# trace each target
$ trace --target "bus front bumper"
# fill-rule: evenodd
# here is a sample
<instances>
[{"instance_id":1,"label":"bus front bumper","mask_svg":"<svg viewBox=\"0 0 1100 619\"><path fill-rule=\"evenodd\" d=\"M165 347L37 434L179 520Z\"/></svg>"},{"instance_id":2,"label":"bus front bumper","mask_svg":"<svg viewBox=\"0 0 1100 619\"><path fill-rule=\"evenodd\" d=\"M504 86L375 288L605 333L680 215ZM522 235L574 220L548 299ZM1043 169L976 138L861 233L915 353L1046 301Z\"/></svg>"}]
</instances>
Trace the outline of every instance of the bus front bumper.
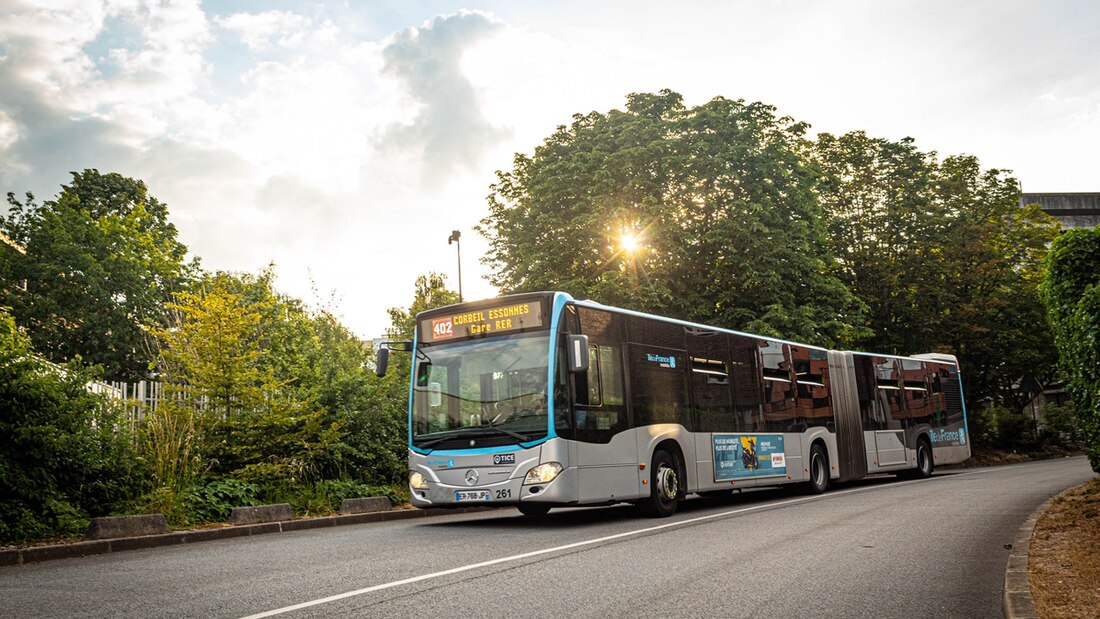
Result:
<instances>
[{"instance_id":1,"label":"bus front bumper","mask_svg":"<svg viewBox=\"0 0 1100 619\"><path fill-rule=\"evenodd\" d=\"M423 508L500 507L513 507L523 503L543 503L555 505L575 504L577 500L577 477L575 468L565 468L551 482L523 485L524 478L518 477L491 484L455 485L431 481L427 481L427 488L409 488L412 506Z\"/></svg>"}]
</instances>

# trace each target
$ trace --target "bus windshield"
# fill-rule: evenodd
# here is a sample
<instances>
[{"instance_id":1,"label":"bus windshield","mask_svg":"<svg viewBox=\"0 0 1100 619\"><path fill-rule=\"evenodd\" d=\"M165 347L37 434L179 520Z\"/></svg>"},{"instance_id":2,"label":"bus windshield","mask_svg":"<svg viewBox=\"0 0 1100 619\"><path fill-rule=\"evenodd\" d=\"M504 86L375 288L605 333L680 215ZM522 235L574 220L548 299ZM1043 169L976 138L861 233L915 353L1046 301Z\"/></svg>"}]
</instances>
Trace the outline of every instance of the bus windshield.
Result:
<instances>
[{"instance_id":1,"label":"bus windshield","mask_svg":"<svg viewBox=\"0 0 1100 619\"><path fill-rule=\"evenodd\" d=\"M549 341L547 333L516 335L421 347L417 354L413 399L412 446L427 449L448 449L510 445L544 438L548 435L547 384Z\"/></svg>"}]
</instances>

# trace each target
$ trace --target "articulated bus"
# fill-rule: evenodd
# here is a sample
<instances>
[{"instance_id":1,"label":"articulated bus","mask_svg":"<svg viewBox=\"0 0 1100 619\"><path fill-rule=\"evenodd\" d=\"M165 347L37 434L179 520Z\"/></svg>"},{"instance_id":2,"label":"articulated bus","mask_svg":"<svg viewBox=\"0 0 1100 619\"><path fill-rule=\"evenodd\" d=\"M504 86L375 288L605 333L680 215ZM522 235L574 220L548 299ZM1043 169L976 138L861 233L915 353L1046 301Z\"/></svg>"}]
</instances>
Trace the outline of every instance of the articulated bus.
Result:
<instances>
[{"instance_id":1,"label":"articulated bus","mask_svg":"<svg viewBox=\"0 0 1100 619\"><path fill-rule=\"evenodd\" d=\"M928 354L909 357L831 350L575 300L563 292L545 292L462 304L419 313L414 342L390 342L380 351L377 371L384 375L389 348L413 352L409 412L409 489L413 505L421 508L514 507L526 515L542 515L555 507L636 503L653 516L671 516L687 494L709 495L753 487L800 483L810 493L822 493L831 484L889 471L903 477L928 477L937 465L962 462L971 455L958 361L950 355Z\"/></svg>"}]
</instances>

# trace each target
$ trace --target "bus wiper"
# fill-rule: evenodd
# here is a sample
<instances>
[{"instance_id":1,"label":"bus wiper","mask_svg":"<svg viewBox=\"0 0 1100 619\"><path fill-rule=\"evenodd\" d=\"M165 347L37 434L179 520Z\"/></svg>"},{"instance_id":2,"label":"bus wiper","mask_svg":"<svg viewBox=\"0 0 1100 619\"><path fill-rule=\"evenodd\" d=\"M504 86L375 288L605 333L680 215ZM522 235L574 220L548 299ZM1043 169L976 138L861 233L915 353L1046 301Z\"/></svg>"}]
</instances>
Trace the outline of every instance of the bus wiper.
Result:
<instances>
[{"instance_id":1,"label":"bus wiper","mask_svg":"<svg viewBox=\"0 0 1100 619\"><path fill-rule=\"evenodd\" d=\"M507 435L522 442L526 442L532 439L530 436L517 433L500 427L494 426L489 423L476 426L455 429L448 432L447 435L421 443L414 442L415 446L421 448L427 448L445 441L459 438L464 435L482 433L486 430Z\"/></svg>"},{"instance_id":2,"label":"bus wiper","mask_svg":"<svg viewBox=\"0 0 1100 619\"><path fill-rule=\"evenodd\" d=\"M441 442L455 438L458 438L455 436L447 436L440 438L435 439L422 443L417 444L414 440L414 445L421 448L429 448L432 446Z\"/></svg>"},{"instance_id":3,"label":"bus wiper","mask_svg":"<svg viewBox=\"0 0 1100 619\"><path fill-rule=\"evenodd\" d=\"M484 424L480 428L487 428L507 435L524 442L531 440L529 436L517 433L498 426L493 426L491 422Z\"/></svg>"},{"instance_id":4,"label":"bus wiper","mask_svg":"<svg viewBox=\"0 0 1100 619\"><path fill-rule=\"evenodd\" d=\"M472 428L466 427L464 428L457 428L445 431L433 433L431 434L443 434L443 435L424 442L417 442L414 437L413 444L416 446L422 448L426 448L444 441L455 439L468 432Z\"/></svg>"}]
</instances>

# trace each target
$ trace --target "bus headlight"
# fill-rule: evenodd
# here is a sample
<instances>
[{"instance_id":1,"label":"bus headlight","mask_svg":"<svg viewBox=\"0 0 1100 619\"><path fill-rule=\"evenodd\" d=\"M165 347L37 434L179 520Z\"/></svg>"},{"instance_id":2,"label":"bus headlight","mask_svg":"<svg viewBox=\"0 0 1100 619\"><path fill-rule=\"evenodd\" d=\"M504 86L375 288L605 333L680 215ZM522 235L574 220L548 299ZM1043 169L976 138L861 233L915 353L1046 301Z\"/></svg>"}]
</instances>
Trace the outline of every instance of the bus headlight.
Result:
<instances>
[{"instance_id":1,"label":"bus headlight","mask_svg":"<svg viewBox=\"0 0 1100 619\"><path fill-rule=\"evenodd\" d=\"M548 483L554 480L563 469L562 464L555 462L549 462L537 466L528 471L523 485L543 483Z\"/></svg>"},{"instance_id":2,"label":"bus headlight","mask_svg":"<svg viewBox=\"0 0 1100 619\"><path fill-rule=\"evenodd\" d=\"M414 489L428 489L428 484L426 479L420 472L412 471L409 476L409 484Z\"/></svg>"}]
</instances>

